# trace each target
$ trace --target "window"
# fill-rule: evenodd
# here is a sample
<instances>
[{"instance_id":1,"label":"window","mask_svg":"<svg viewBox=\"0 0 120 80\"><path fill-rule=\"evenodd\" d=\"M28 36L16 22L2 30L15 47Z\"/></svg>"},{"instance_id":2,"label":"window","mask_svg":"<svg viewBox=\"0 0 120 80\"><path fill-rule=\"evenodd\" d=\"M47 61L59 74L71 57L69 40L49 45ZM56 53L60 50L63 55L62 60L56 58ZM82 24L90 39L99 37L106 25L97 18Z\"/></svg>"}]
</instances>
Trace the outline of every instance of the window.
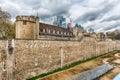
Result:
<instances>
[{"instance_id":1,"label":"window","mask_svg":"<svg viewBox=\"0 0 120 80\"><path fill-rule=\"evenodd\" d=\"M28 23L25 21L23 21L23 25L26 25Z\"/></svg>"},{"instance_id":2,"label":"window","mask_svg":"<svg viewBox=\"0 0 120 80\"><path fill-rule=\"evenodd\" d=\"M29 16L28 19L29 20L30 20Z\"/></svg>"},{"instance_id":3,"label":"window","mask_svg":"<svg viewBox=\"0 0 120 80\"><path fill-rule=\"evenodd\" d=\"M51 32L49 28L48 33L50 33Z\"/></svg>"},{"instance_id":4,"label":"window","mask_svg":"<svg viewBox=\"0 0 120 80\"><path fill-rule=\"evenodd\" d=\"M55 30L53 30L53 34L55 34Z\"/></svg>"},{"instance_id":5,"label":"window","mask_svg":"<svg viewBox=\"0 0 120 80\"><path fill-rule=\"evenodd\" d=\"M59 34L61 34L61 31L59 31Z\"/></svg>"},{"instance_id":6,"label":"window","mask_svg":"<svg viewBox=\"0 0 120 80\"><path fill-rule=\"evenodd\" d=\"M68 37L70 35L69 31L68 33Z\"/></svg>"},{"instance_id":7,"label":"window","mask_svg":"<svg viewBox=\"0 0 120 80\"><path fill-rule=\"evenodd\" d=\"M63 34L63 32L60 33Z\"/></svg>"},{"instance_id":8,"label":"window","mask_svg":"<svg viewBox=\"0 0 120 80\"><path fill-rule=\"evenodd\" d=\"M66 32L64 32L64 35L66 35Z\"/></svg>"},{"instance_id":9,"label":"window","mask_svg":"<svg viewBox=\"0 0 120 80\"><path fill-rule=\"evenodd\" d=\"M40 32L43 32L43 29L40 29Z\"/></svg>"},{"instance_id":10,"label":"window","mask_svg":"<svg viewBox=\"0 0 120 80\"><path fill-rule=\"evenodd\" d=\"M45 33L45 29L43 29L44 34Z\"/></svg>"},{"instance_id":11,"label":"window","mask_svg":"<svg viewBox=\"0 0 120 80\"><path fill-rule=\"evenodd\" d=\"M57 34L59 34L59 31L57 31Z\"/></svg>"}]
</instances>

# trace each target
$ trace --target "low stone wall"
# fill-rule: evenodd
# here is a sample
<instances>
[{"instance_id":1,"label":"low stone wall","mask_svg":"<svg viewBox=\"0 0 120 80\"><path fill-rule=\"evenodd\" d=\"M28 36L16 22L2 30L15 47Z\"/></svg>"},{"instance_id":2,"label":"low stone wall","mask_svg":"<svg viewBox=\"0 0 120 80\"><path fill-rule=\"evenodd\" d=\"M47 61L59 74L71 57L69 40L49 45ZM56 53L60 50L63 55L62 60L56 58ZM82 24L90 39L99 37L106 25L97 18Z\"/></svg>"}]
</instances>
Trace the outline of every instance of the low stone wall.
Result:
<instances>
[{"instance_id":1,"label":"low stone wall","mask_svg":"<svg viewBox=\"0 0 120 80\"><path fill-rule=\"evenodd\" d=\"M6 78L11 78L8 80L24 80L27 78L29 78L40 74L45 73L58 68L61 67L65 66L63 65L68 65L74 62L87 59L101 54L104 53L111 51L120 49L120 41L102 41L100 42L91 37L85 37L80 41L63 41L45 40L14 40L13 39L12 44L14 48L14 49L12 54L6 54L7 58L5 58L7 61L7 72L6 70L7 74L5 75L10 75ZM3 47L4 48L0 48L3 49L6 51L5 49L8 49ZM5 42L5 44L9 43L7 42ZM6 47L8 45L3 45ZM1 45L3 43L1 42L0 42ZM14 75L11 77L9 76ZM3 60L0 61L3 62ZM2 70L1 72L3 72Z\"/></svg>"}]
</instances>

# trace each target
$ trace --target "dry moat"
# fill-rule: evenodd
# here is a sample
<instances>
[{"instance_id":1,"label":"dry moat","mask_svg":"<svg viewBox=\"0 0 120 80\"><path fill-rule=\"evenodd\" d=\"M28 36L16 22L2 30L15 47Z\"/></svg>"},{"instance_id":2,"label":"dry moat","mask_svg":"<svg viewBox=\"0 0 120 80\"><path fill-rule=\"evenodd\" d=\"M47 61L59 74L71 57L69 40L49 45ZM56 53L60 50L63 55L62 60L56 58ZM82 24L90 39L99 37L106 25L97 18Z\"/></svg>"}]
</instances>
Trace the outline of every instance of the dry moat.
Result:
<instances>
[{"instance_id":1,"label":"dry moat","mask_svg":"<svg viewBox=\"0 0 120 80\"><path fill-rule=\"evenodd\" d=\"M72 68L68 70L63 71L50 75L43 78L37 79L40 80L67 80L67 79L76 75L79 73L89 70L94 69L94 68L99 66L103 64L109 64L114 66L114 68L107 73L105 74L101 77L100 78L99 80L113 80L114 77L119 73L120 73L120 61L119 63L120 59L120 53L119 52L117 53L109 54L109 55L99 58L96 59L85 63L79 65Z\"/></svg>"}]
</instances>

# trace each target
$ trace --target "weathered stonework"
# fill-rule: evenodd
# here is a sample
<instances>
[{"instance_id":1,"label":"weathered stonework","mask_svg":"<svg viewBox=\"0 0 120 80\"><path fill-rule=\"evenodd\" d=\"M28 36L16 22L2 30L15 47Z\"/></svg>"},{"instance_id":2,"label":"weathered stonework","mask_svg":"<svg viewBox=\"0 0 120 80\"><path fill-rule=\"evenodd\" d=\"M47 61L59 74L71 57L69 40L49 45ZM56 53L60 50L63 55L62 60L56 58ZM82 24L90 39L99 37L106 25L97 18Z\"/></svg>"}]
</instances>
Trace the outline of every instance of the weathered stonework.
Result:
<instances>
[{"instance_id":1,"label":"weathered stonework","mask_svg":"<svg viewBox=\"0 0 120 80\"><path fill-rule=\"evenodd\" d=\"M17 16L16 19L16 38L20 38L19 39L21 38L22 39L38 39L39 37L39 18L34 16Z\"/></svg>"},{"instance_id":2,"label":"weathered stonework","mask_svg":"<svg viewBox=\"0 0 120 80\"><path fill-rule=\"evenodd\" d=\"M74 62L87 59L113 50L120 50L120 41L102 41L100 42L95 39L96 38L89 37L85 37L80 41L63 41L45 40L14 40L14 42L12 42L13 48L14 46L13 54L8 54L8 41L6 40L0 40L0 78L4 80L24 80L31 77L44 73L45 73L63 66L66 65L68 65ZM3 67L3 63L4 61L8 61L4 64L6 64L6 70L4 71ZM9 78L11 79L8 79Z\"/></svg>"},{"instance_id":3,"label":"weathered stonework","mask_svg":"<svg viewBox=\"0 0 120 80\"><path fill-rule=\"evenodd\" d=\"M3 65L7 63L7 42L8 44L7 40L0 40L0 80L2 80L3 77L3 80L5 80L7 76L7 70L4 68L7 67Z\"/></svg>"}]
</instances>

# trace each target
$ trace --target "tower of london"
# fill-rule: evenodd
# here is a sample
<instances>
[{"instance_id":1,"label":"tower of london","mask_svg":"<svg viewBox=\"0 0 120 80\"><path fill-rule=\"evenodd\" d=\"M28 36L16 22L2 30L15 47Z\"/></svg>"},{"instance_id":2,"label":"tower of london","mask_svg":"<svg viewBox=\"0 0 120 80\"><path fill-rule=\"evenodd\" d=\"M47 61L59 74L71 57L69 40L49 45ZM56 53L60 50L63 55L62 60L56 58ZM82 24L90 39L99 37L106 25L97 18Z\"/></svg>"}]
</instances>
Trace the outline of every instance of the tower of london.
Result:
<instances>
[{"instance_id":1,"label":"tower of london","mask_svg":"<svg viewBox=\"0 0 120 80\"><path fill-rule=\"evenodd\" d=\"M38 39L39 37L39 17L33 16L17 16L16 19L16 38L18 38L21 39L19 38L24 39Z\"/></svg>"}]
</instances>

